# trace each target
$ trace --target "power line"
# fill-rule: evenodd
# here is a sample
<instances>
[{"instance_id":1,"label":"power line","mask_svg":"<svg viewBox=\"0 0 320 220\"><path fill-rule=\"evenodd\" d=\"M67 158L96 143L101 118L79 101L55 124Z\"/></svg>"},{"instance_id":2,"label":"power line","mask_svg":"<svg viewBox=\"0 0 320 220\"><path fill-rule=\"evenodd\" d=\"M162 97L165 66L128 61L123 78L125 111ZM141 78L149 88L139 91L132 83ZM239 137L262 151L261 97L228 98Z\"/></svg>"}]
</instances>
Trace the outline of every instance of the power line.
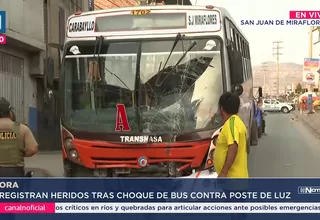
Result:
<instances>
[{"instance_id":1,"label":"power line","mask_svg":"<svg viewBox=\"0 0 320 220\"><path fill-rule=\"evenodd\" d=\"M282 41L274 41L273 44L276 47L273 47L273 56L276 56L277 64L277 94L279 97L280 89L280 56L284 54L281 53L281 49L283 49L283 47L281 47Z\"/></svg>"}]
</instances>

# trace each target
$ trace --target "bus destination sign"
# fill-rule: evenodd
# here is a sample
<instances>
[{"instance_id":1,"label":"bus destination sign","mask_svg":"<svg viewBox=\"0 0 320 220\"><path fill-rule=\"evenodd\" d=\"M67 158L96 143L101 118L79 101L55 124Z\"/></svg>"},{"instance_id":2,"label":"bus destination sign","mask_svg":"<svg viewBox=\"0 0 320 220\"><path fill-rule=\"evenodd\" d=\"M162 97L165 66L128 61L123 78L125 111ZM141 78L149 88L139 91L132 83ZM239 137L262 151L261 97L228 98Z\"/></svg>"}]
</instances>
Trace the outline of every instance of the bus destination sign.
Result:
<instances>
[{"instance_id":1,"label":"bus destination sign","mask_svg":"<svg viewBox=\"0 0 320 220\"><path fill-rule=\"evenodd\" d=\"M150 10L132 10L125 14L110 14L106 16L97 15L79 16L71 18L68 24L68 37L75 37L96 36L95 32L108 32L108 34L119 34L130 31L134 32L141 31L150 31L152 30L160 33L164 31L173 30L181 30L185 29L186 32L221 31L221 20L219 11L212 10L208 11L201 10L177 11L167 11L160 13L154 13Z\"/></svg>"}]
</instances>

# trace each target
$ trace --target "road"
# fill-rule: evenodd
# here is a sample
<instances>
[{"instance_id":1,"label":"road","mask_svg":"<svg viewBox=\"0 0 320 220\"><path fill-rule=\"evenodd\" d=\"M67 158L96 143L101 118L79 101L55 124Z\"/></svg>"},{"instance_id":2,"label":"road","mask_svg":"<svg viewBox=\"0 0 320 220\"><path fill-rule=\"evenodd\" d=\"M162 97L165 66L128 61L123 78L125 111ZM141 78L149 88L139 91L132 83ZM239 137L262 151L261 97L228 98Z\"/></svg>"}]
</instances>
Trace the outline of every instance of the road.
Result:
<instances>
[{"instance_id":1,"label":"road","mask_svg":"<svg viewBox=\"0 0 320 220\"><path fill-rule=\"evenodd\" d=\"M296 117L292 114L285 115L280 113L278 114L274 114L269 114L266 119L267 126L266 131L268 135L261 138L258 146L252 146L249 158L249 169L251 177L320 177L320 172L317 171L320 163L320 140L300 121L291 120ZM26 162L27 167L40 168L48 171L53 176L62 176L63 172L61 161L61 155L58 151L57 153L40 154L33 158L28 159ZM36 172L36 176L48 175L42 170Z\"/></svg>"},{"instance_id":2,"label":"road","mask_svg":"<svg viewBox=\"0 0 320 220\"><path fill-rule=\"evenodd\" d=\"M275 114L269 114L266 118L266 125L267 123L266 131L268 135L261 138L258 146L252 146L249 158L249 169L251 177L320 177L320 173L318 169L320 162L320 141L310 129L300 121L291 120L296 117L292 114L288 114L286 115L273 113Z\"/></svg>"}]
</instances>

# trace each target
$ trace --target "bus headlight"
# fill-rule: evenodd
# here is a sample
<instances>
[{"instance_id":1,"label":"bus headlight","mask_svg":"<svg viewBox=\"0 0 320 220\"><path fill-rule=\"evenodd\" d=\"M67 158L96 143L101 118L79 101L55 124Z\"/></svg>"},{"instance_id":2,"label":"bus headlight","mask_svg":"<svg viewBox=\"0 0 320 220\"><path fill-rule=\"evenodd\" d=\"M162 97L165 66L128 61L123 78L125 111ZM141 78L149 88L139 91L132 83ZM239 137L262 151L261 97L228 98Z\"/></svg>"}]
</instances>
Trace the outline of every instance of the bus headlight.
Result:
<instances>
[{"instance_id":1,"label":"bus headlight","mask_svg":"<svg viewBox=\"0 0 320 220\"><path fill-rule=\"evenodd\" d=\"M78 153L76 149L73 149L69 151L69 154L70 158L74 159L78 159Z\"/></svg>"},{"instance_id":2,"label":"bus headlight","mask_svg":"<svg viewBox=\"0 0 320 220\"><path fill-rule=\"evenodd\" d=\"M211 149L208 156L209 156L210 159L213 159L215 149Z\"/></svg>"},{"instance_id":3,"label":"bus headlight","mask_svg":"<svg viewBox=\"0 0 320 220\"><path fill-rule=\"evenodd\" d=\"M73 149L74 147L73 143L71 138L66 138L68 139L65 139L64 143L64 147L67 149Z\"/></svg>"}]
</instances>

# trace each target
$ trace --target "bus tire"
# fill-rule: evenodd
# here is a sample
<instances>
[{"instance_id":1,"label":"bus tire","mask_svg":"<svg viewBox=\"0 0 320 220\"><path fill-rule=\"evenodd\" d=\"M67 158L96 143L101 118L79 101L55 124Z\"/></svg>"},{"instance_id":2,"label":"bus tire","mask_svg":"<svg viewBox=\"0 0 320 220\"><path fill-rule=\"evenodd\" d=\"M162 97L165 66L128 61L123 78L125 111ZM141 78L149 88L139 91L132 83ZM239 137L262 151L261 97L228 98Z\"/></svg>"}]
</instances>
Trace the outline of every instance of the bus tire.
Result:
<instances>
[{"instance_id":1,"label":"bus tire","mask_svg":"<svg viewBox=\"0 0 320 220\"><path fill-rule=\"evenodd\" d=\"M255 119L253 119L252 122L250 136L250 145L255 146L259 145L258 144L258 130L257 123Z\"/></svg>"},{"instance_id":2,"label":"bus tire","mask_svg":"<svg viewBox=\"0 0 320 220\"><path fill-rule=\"evenodd\" d=\"M261 124L258 128L258 138L261 138L262 136L262 128Z\"/></svg>"}]
</instances>

